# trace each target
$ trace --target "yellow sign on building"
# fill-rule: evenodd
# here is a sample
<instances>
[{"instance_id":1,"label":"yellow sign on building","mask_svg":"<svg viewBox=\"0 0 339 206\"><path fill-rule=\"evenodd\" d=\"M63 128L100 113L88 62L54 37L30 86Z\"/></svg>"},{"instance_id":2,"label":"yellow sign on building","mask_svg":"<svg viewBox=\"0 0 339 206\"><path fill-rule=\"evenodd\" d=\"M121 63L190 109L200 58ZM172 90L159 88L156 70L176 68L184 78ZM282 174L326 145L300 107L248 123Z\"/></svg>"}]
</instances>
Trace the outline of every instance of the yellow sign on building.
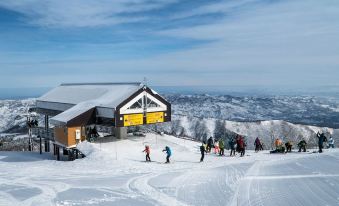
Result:
<instances>
[{"instance_id":1,"label":"yellow sign on building","mask_svg":"<svg viewBox=\"0 0 339 206\"><path fill-rule=\"evenodd\" d=\"M129 115L124 115L124 126L131 126L142 125L143 123L143 114L127 114Z\"/></svg>"},{"instance_id":2,"label":"yellow sign on building","mask_svg":"<svg viewBox=\"0 0 339 206\"><path fill-rule=\"evenodd\" d=\"M154 112L152 113L147 113L146 117L147 123L148 124L152 124L157 123L164 122L164 112Z\"/></svg>"}]
</instances>

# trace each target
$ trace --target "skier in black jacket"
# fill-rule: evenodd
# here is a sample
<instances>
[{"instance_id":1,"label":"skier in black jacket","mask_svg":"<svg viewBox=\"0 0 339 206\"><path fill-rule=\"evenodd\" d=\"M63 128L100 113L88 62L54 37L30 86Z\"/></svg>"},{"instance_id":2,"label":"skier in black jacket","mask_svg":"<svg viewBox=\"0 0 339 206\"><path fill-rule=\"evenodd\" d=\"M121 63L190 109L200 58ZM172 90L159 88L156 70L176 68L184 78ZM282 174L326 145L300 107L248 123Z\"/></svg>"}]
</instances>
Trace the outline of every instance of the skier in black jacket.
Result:
<instances>
[{"instance_id":1,"label":"skier in black jacket","mask_svg":"<svg viewBox=\"0 0 339 206\"><path fill-rule=\"evenodd\" d=\"M214 142L213 144L213 140L211 136L207 141L207 149L206 147L207 151L205 152L209 152L207 153L211 152L211 148L212 149Z\"/></svg>"},{"instance_id":2,"label":"skier in black jacket","mask_svg":"<svg viewBox=\"0 0 339 206\"><path fill-rule=\"evenodd\" d=\"M320 135L319 131L317 134L318 140L319 153L322 153L323 145L324 142L327 142L327 139L325 135L323 134L325 133L321 133Z\"/></svg>"}]
</instances>

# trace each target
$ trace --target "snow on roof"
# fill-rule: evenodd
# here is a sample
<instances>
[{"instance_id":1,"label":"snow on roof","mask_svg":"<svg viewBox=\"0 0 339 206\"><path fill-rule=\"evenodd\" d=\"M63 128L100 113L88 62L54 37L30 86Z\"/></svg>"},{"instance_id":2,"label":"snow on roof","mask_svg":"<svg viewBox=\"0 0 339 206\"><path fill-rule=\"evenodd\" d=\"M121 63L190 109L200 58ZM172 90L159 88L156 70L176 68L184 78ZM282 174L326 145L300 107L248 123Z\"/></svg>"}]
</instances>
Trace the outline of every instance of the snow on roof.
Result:
<instances>
[{"instance_id":1,"label":"snow on roof","mask_svg":"<svg viewBox=\"0 0 339 206\"><path fill-rule=\"evenodd\" d=\"M51 123L54 124L58 125L61 124L66 124L71 120L76 117L82 114L95 107L92 103L84 102L82 102L67 110L51 118Z\"/></svg>"},{"instance_id":2,"label":"snow on roof","mask_svg":"<svg viewBox=\"0 0 339 206\"><path fill-rule=\"evenodd\" d=\"M123 101L137 91L142 87L142 83L97 83L99 84L91 83L83 83L79 84L63 84L53 89L38 99L38 101L45 102L50 102L71 104L76 105L52 118L51 119L52 123L54 122L55 124L62 123L67 124L67 122L87 111L95 107L106 107L114 109Z\"/></svg>"},{"instance_id":3,"label":"snow on roof","mask_svg":"<svg viewBox=\"0 0 339 206\"><path fill-rule=\"evenodd\" d=\"M38 99L38 101L63 103L76 105L82 102L89 101L95 106L98 106L114 108L119 104L125 99L142 87L141 83L86 83L82 83L80 84L63 84L53 89Z\"/></svg>"}]
</instances>

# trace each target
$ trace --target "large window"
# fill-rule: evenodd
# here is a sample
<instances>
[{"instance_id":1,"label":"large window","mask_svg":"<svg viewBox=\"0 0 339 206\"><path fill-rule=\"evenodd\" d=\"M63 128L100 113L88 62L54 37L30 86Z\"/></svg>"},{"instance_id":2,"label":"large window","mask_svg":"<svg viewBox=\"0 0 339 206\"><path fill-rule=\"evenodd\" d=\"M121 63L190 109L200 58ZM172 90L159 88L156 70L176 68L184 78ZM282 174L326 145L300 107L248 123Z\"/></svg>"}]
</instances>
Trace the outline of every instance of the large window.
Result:
<instances>
[{"instance_id":1,"label":"large window","mask_svg":"<svg viewBox=\"0 0 339 206\"><path fill-rule=\"evenodd\" d=\"M128 109L141 109L142 107L142 99L141 97L138 101L131 105Z\"/></svg>"},{"instance_id":2,"label":"large window","mask_svg":"<svg viewBox=\"0 0 339 206\"><path fill-rule=\"evenodd\" d=\"M145 97L147 99L146 103L147 101L147 108L153 108L160 107L160 105L159 105L150 99L151 98Z\"/></svg>"}]
</instances>

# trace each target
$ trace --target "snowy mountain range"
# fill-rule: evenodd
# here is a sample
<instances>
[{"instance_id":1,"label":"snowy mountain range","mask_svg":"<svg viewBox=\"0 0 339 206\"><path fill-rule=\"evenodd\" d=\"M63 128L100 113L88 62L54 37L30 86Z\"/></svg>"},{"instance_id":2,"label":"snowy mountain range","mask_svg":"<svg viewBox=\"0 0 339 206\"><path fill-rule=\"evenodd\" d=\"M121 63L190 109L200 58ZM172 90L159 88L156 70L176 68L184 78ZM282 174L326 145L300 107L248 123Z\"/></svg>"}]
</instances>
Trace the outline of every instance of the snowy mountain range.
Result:
<instances>
[{"instance_id":1,"label":"snowy mountain range","mask_svg":"<svg viewBox=\"0 0 339 206\"><path fill-rule=\"evenodd\" d=\"M249 142L253 142L256 137L261 137L266 145L272 144L272 138L278 137L292 140L296 142L303 138L307 139L311 143L315 144L315 133L318 131L323 131L329 136L339 137L339 130L334 128L339 128L339 107L338 100L333 98L319 98L308 96L293 96L241 97L226 95L215 95L197 94L193 95L175 94L168 94L164 97L172 103L172 122L168 124L158 124L156 129L164 131L170 134L198 139L202 139L201 136L214 136L215 124L216 120L227 120L224 123L228 131L246 136ZM30 107L34 106L35 99L26 99L24 100L0 100L0 133L10 133L15 132L22 133L26 132L25 126L26 120L25 115ZM196 134L196 132L194 128L199 128L201 134Z\"/></svg>"},{"instance_id":2,"label":"snowy mountain range","mask_svg":"<svg viewBox=\"0 0 339 206\"><path fill-rule=\"evenodd\" d=\"M297 142L304 137L312 146L316 145L316 133L319 131L323 132L328 136L333 136L337 141L339 137L339 130L334 128L339 128L339 103L337 98L330 98L306 96L250 96L211 95L203 94L188 95L180 94L171 94L164 97L172 103L173 119L171 127L164 129L173 134L180 133L184 130L185 135L192 137L196 136L192 130L200 120L199 127L206 127L206 132L205 136L214 136L215 123L217 119L226 120L224 123L228 131L246 136L249 148L253 147L252 143L256 137L260 137L267 146L272 144L274 138L280 137L284 140L290 140ZM173 125L179 125L180 128L173 132Z\"/></svg>"},{"instance_id":3,"label":"snowy mountain range","mask_svg":"<svg viewBox=\"0 0 339 206\"><path fill-rule=\"evenodd\" d=\"M314 125L314 126L339 128L339 101L335 98L324 98L308 96L249 96L241 97L226 95L214 95L200 94L192 95L173 94L169 95L165 95L166 99L172 103L173 115L192 116L202 118L212 118L229 120L234 121L244 121L248 122L264 120L282 120L297 124Z\"/></svg>"}]
</instances>

